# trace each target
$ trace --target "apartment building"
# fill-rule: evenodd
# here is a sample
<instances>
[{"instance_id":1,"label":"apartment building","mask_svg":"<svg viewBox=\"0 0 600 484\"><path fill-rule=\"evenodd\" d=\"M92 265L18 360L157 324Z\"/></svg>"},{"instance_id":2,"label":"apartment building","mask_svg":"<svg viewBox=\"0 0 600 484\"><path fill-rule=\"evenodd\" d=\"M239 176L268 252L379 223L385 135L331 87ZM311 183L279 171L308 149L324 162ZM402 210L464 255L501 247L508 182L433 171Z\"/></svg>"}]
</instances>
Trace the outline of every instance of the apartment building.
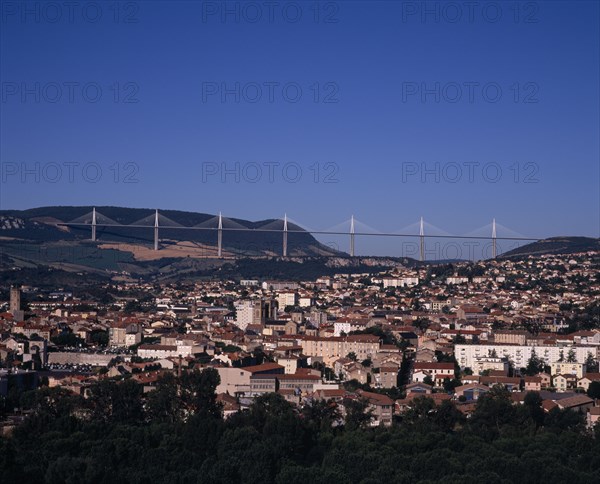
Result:
<instances>
[{"instance_id":1,"label":"apartment building","mask_svg":"<svg viewBox=\"0 0 600 484\"><path fill-rule=\"evenodd\" d=\"M331 365L334 361L351 353L354 353L359 361L372 357L377 353L380 347L380 341L378 336L366 334L360 335L353 335L342 337L333 337L327 338L306 336L299 338L298 342L302 347L303 354L322 358L326 364Z\"/></svg>"},{"instance_id":2,"label":"apartment building","mask_svg":"<svg viewBox=\"0 0 600 484\"><path fill-rule=\"evenodd\" d=\"M562 361L562 362L557 361L550 364L551 371L551 375L553 376L561 374L564 375L575 375L579 380L585 375L586 371L585 364L583 363L571 362Z\"/></svg>"},{"instance_id":3,"label":"apartment building","mask_svg":"<svg viewBox=\"0 0 600 484\"><path fill-rule=\"evenodd\" d=\"M583 362L587 357L588 353L591 353L594 359L598 359L597 347L583 346L524 345L488 344L469 345L467 344L457 344L455 347L455 356L462 369L468 367L473 369L476 364L478 358L483 358L493 354L501 358L507 358L517 369L526 367L533 353L548 364L559 360L561 351L567 354L571 349L574 351L577 362Z\"/></svg>"},{"instance_id":4,"label":"apartment building","mask_svg":"<svg viewBox=\"0 0 600 484\"><path fill-rule=\"evenodd\" d=\"M502 330L498 330L494 332L494 342L497 344L510 344L525 345L529 334L527 331L516 331Z\"/></svg>"},{"instance_id":5,"label":"apartment building","mask_svg":"<svg viewBox=\"0 0 600 484\"><path fill-rule=\"evenodd\" d=\"M255 300L245 300L239 301L234 305L236 310L236 318L235 323L240 329L245 330L248 325L259 324L264 324L267 319L271 320L276 319L277 307L277 302L272 299L265 300L263 299L259 299Z\"/></svg>"}]
</instances>

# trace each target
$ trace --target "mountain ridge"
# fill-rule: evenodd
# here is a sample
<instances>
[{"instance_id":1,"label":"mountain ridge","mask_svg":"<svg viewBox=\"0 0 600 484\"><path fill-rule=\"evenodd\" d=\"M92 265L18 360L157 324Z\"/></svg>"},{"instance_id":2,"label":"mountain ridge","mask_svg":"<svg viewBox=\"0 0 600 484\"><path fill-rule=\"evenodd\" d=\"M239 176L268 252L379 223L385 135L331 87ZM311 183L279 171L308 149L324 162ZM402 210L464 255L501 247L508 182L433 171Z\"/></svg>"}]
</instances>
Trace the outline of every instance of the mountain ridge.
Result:
<instances>
[{"instance_id":1,"label":"mountain ridge","mask_svg":"<svg viewBox=\"0 0 600 484\"><path fill-rule=\"evenodd\" d=\"M252 221L236 218L223 219L248 230L223 231L222 258L217 257L217 230L184 230L160 226L158 251L153 250L153 227L148 221L154 213L154 209L102 206L96 207L98 213L125 225L133 223L145 218L148 225L141 228L97 226L97 241L91 241L91 227L65 227L57 224L66 223L92 212L93 206L47 206L23 210L0 210L0 269L33 271L43 267L74 273L114 278L122 276L161 279L176 279L180 277L199 277L224 276L285 278L286 274L308 277L343 272L355 272L385 270L402 267L415 267L421 265L468 262L456 260L449 261L433 260L422 262L406 257L361 256L353 257L335 247L324 245L299 226L288 222L288 257L282 258L282 221L275 219ZM523 258L531 255L562 254L600 250L600 242L596 238L561 236L536 241L500 255L499 258ZM215 215L177 210L160 210L160 214L181 225L189 227L214 219ZM273 228L273 232L262 232L251 229L266 226Z\"/></svg>"},{"instance_id":2,"label":"mountain ridge","mask_svg":"<svg viewBox=\"0 0 600 484\"><path fill-rule=\"evenodd\" d=\"M533 242L509 251L500 255L499 258L514 258L523 257L531 255L535 256L548 255L565 255L573 253L593 251L600 251L600 239L596 238L581 236L555 236Z\"/></svg>"},{"instance_id":3,"label":"mountain ridge","mask_svg":"<svg viewBox=\"0 0 600 484\"><path fill-rule=\"evenodd\" d=\"M22 210L0 210L0 236L19 238L38 241L75 240L84 240L91 237L91 226L69 227L58 225L70 222L88 214L93 210L94 206L48 206ZM252 231L269 224L284 224L278 219L268 219L255 221L228 217L223 219L248 231L226 230L227 234L223 238L223 247L248 255L276 255L282 246L281 233ZM304 256L345 255L342 251L321 243L301 227L289 222L288 255ZM153 243L153 227L149 223L147 228L133 227L106 227L99 224L97 231L99 241L114 242ZM209 246L216 246L216 222L214 229L202 230L184 230L171 226L160 226L159 237L164 241L190 241ZM113 206L96 206L96 212L123 225L134 224L140 220L154 215L155 209L134 208ZM159 214L186 228L192 228L217 217L206 213L175 210L160 210Z\"/></svg>"}]
</instances>

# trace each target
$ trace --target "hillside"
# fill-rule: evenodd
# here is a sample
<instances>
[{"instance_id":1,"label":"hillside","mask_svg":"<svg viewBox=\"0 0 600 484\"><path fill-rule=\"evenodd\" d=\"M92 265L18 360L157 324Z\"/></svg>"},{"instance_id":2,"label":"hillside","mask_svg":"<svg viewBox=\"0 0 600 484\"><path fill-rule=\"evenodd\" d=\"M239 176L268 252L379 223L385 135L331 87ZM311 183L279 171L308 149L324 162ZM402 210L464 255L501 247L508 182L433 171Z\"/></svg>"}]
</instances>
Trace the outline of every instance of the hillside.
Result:
<instances>
[{"instance_id":1,"label":"hillside","mask_svg":"<svg viewBox=\"0 0 600 484\"><path fill-rule=\"evenodd\" d=\"M91 231L90 227L64 227L56 224L70 222L91 213L93 207L53 206L20 211L12 210L0 211L0 237L7 237L30 241L84 241L90 239ZM160 228L161 249L166 249L176 246L178 253L165 255L169 257L201 256L198 252L204 248L206 257L210 255L209 248L214 248L218 240L215 230L181 230L180 227L194 227L204 224L210 227L216 227L215 215L200 213L171 210L161 210L160 214L165 226ZM250 221L230 218L225 220L229 226L249 231L236 230L226 231L223 238L224 249L237 255L277 255L282 251L282 236L280 232L252 232L252 230L265 226L276 229L283 223L275 220ZM131 227L97 227L98 242L111 244L136 244L143 254L143 246L151 248L153 243L153 228ZM288 223L289 231L300 231L288 234L288 255L303 256L336 255L342 253L320 243L310 234L298 226ZM153 217L155 210L104 206L96 208L99 219L108 219L122 225L137 224L141 220ZM153 225L152 221L146 220L142 225ZM107 249L117 248L108 244Z\"/></svg>"},{"instance_id":2,"label":"hillside","mask_svg":"<svg viewBox=\"0 0 600 484\"><path fill-rule=\"evenodd\" d=\"M227 225L250 230L223 231L223 258L217 258L217 234L215 230L180 230L177 226L192 227L214 223L214 215L170 210L159 211L163 222L172 226L159 229L159 251L153 250L153 228L148 225L147 218L154 215L154 210L117 207L96 207L98 217L122 224L135 224L144 218L143 227L97 227L97 242L90 241L91 229L87 227L66 227L59 224L79 219L92 211L92 207L42 207L23 211L0 211L0 278L6 281L21 277L34 280L36 272L47 274L52 269L52 280L70 279L68 274L73 274L74 280L86 274L91 278L139 278L161 280L188 278L233 277L306 278L342 272L373 269L385 269L413 263L411 259L379 258L350 258L344 253L322 244L302 228L290 223L288 233L288 258L281 259L282 243L281 222L276 220L250 221L239 219L226 219ZM273 232L253 232L252 230L267 225Z\"/></svg>"},{"instance_id":3,"label":"hillside","mask_svg":"<svg viewBox=\"0 0 600 484\"><path fill-rule=\"evenodd\" d=\"M600 251L600 240L596 238L584 237L567 237L554 237L541 240L528 244L507 252L501 255L502 258L512 258L525 257L531 255L571 254L572 253L592 251Z\"/></svg>"}]
</instances>

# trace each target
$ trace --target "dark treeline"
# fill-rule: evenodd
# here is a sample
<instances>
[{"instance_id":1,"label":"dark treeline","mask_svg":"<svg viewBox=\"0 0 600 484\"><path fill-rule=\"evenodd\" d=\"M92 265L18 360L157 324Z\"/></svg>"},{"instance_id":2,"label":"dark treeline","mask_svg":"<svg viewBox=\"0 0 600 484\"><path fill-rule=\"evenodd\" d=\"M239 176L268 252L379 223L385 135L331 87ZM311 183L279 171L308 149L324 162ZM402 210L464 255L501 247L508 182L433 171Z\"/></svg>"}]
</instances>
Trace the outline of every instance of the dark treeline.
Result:
<instances>
[{"instance_id":1,"label":"dark treeline","mask_svg":"<svg viewBox=\"0 0 600 484\"><path fill-rule=\"evenodd\" d=\"M141 386L132 380L121 382L105 380L93 386L85 399L59 388L45 388L19 395L19 405L32 413L9 437L0 438L0 474L2 482L97 483L325 483L448 483L479 482L492 483L519 482L600 482L600 441L594 433L585 431L581 414L553 409L545 414L538 393L529 393L523 405L513 405L508 392L495 388L479 400L472 416L467 419L450 401L436 408L429 398L418 399L411 410L389 428L369 428L369 414L359 400L345 402L346 422L340 425L340 408L331 402L316 402L297 410L277 394L267 394L256 399L250 408L224 419L214 393L219 375L213 370L183 374L180 378L169 374L162 379L155 390L144 396ZM5 407L15 403L4 401Z\"/></svg>"}]
</instances>

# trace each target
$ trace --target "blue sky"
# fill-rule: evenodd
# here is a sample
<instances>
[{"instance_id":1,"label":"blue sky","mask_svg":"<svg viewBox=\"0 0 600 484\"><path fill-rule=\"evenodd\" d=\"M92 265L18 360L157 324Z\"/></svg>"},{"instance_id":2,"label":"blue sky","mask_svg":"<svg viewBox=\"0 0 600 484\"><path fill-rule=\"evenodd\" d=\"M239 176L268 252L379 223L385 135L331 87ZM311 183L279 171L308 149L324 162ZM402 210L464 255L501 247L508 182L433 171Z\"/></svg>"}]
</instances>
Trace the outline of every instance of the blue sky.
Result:
<instances>
[{"instance_id":1,"label":"blue sky","mask_svg":"<svg viewBox=\"0 0 600 484\"><path fill-rule=\"evenodd\" d=\"M109 2L82 2L70 12L63 2L27 2L27 12L19 2L2 1L0 155L2 166L0 205L3 209L55 205L116 205L190 210L258 220L284 215L315 229L331 228L355 215L358 220L381 231L392 232L414 223L423 215L427 222L454 234L464 234L490 223L492 217L517 233L529 236L599 235L600 204L599 141L599 2L482 2L470 13L463 2L425 2L429 13L422 12L423 2L282 2L270 12L263 2L121 2L116 12ZM361 253L385 253L388 242L371 239L359 243Z\"/></svg>"}]
</instances>

